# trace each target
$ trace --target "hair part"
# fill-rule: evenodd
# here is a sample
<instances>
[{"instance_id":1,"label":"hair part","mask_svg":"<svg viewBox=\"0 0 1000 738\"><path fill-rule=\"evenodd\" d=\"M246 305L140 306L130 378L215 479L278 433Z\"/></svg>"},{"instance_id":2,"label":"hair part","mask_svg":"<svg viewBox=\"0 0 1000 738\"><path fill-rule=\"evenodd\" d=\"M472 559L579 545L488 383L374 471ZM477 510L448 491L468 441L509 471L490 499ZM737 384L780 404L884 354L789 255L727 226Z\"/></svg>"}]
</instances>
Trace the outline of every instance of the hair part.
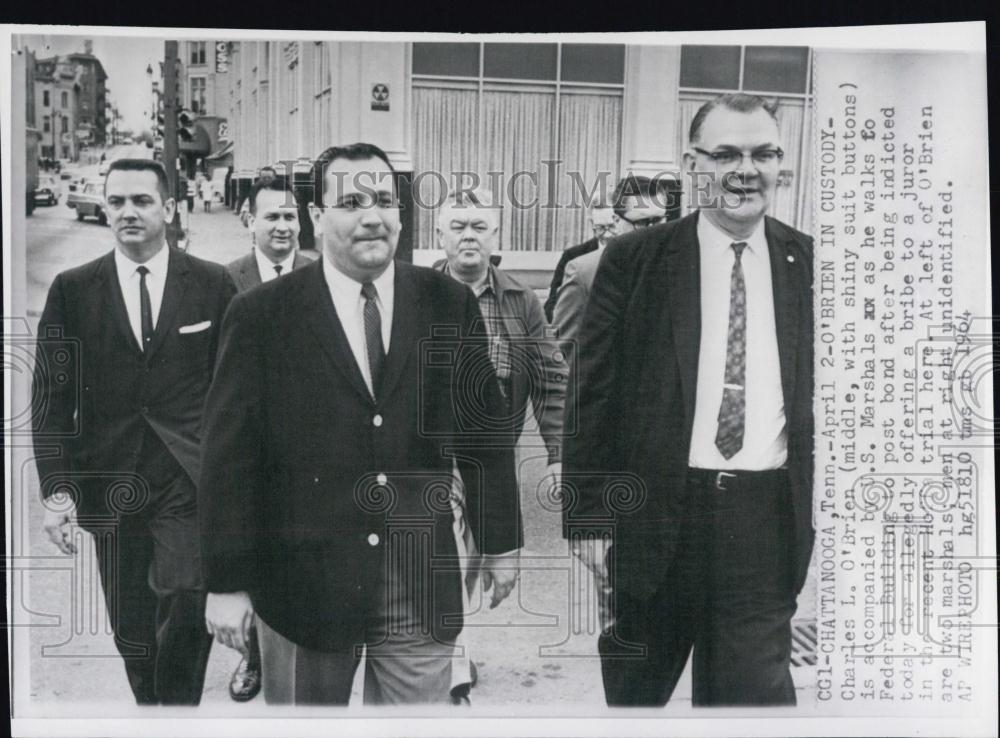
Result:
<instances>
[{"instance_id":1,"label":"hair part","mask_svg":"<svg viewBox=\"0 0 1000 738\"><path fill-rule=\"evenodd\" d=\"M104 182L106 188L108 177L115 171L150 171L157 177L157 189L164 203L172 197L169 192L169 183L166 171L161 163L150 159L123 158L114 160L109 166Z\"/></svg>"},{"instance_id":2,"label":"hair part","mask_svg":"<svg viewBox=\"0 0 1000 738\"><path fill-rule=\"evenodd\" d=\"M349 145L329 147L320 154L314 165L314 192L321 194L316 205L323 205L322 195L326 192L326 182L325 178L330 165L334 161L340 159L351 161L361 161L369 159L378 159L385 163L391 174L395 175L396 171L389 160L388 155L380 148L372 143L358 142Z\"/></svg>"},{"instance_id":3,"label":"hair part","mask_svg":"<svg viewBox=\"0 0 1000 738\"><path fill-rule=\"evenodd\" d=\"M288 194L292 195L290 207L294 206L297 207L293 191L284 177L262 177L254 181L247 198L248 206L250 214L256 215L257 209L257 197L260 192L265 190L286 193L286 204Z\"/></svg>"},{"instance_id":4,"label":"hair part","mask_svg":"<svg viewBox=\"0 0 1000 738\"><path fill-rule=\"evenodd\" d=\"M769 101L760 96L742 93L728 93L709 100L700 107L691 122L688 137L689 143L693 144L699 141L700 134L705 118L715 109L721 107L735 112L749 114L763 109L778 125L777 114L777 101Z\"/></svg>"}]
</instances>

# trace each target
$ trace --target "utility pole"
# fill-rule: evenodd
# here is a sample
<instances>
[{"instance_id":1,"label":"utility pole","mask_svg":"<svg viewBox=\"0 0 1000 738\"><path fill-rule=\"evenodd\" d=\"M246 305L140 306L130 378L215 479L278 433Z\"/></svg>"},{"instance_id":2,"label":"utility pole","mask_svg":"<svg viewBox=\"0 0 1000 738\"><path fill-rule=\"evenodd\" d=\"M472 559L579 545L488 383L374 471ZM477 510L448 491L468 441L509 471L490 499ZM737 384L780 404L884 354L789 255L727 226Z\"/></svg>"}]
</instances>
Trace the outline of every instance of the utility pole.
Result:
<instances>
[{"instance_id":1,"label":"utility pole","mask_svg":"<svg viewBox=\"0 0 1000 738\"><path fill-rule=\"evenodd\" d=\"M178 191L178 172L177 168L178 156L177 115L178 111L177 94L178 41L174 40L165 40L163 107L164 124L163 147L163 158L162 162L167 174L170 192L175 199L176 205L173 219L167 230L168 243L172 246L177 246L179 241L184 241L180 218L180 209L185 201Z\"/></svg>"}]
</instances>

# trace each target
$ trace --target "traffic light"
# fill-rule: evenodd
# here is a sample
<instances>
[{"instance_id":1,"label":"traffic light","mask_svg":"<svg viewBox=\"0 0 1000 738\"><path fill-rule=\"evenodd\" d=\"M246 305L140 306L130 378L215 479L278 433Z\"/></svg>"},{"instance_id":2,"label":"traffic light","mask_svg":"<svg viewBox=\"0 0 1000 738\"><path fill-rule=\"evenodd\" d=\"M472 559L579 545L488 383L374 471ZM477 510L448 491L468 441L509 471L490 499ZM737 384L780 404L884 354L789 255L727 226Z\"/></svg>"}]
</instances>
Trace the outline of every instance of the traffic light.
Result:
<instances>
[{"instance_id":1,"label":"traffic light","mask_svg":"<svg viewBox=\"0 0 1000 738\"><path fill-rule=\"evenodd\" d=\"M194 127L194 118L190 111L182 108L178 111L177 128L178 140L186 143L193 141L195 132Z\"/></svg>"}]
</instances>

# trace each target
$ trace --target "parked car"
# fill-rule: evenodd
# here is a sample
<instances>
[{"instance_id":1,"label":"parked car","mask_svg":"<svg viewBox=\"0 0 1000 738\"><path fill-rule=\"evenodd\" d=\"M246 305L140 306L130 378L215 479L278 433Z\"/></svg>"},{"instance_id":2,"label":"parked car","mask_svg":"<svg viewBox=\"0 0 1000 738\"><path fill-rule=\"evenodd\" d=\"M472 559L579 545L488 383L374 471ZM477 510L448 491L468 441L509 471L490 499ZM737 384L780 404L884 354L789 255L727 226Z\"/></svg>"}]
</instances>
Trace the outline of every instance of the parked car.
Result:
<instances>
[{"instance_id":1,"label":"parked car","mask_svg":"<svg viewBox=\"0 0 1000 738\"><path fill-rule=\"evenodd\" d=\"M67 206L76 210L77 220L82 221L87 217L95 217L101 225L107 225L107 218L104 208L104 182L100 179L86 181L82 187L69 194L66 202Z\"/></svg>"},{"instance_id":2,"label":"parked car","mask_svg":"<svg viewBox=\"0 0 1000 738\"><path fill-rule=\"evenodd\" d=\"M50 175L42 175L34 192L34 201L36 205L39 204L53 205L57 204L61 193L61 187L57 178Z\"/></svg>"}]
</instances>

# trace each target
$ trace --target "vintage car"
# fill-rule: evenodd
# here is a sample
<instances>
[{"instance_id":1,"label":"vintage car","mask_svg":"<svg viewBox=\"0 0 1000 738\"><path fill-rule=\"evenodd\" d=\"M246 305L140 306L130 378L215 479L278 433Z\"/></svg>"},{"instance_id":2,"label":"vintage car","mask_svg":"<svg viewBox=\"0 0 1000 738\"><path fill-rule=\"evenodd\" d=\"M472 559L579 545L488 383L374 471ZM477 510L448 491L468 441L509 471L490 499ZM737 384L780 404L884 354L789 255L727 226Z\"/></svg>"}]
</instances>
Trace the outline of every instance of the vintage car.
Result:
<instances>
[{"instance_id":1,"label":"vintage car","mask_svg":"<svg viewBox=\"0 0 1000 738\"><path fill-rule=\"evenodd\" d=\"M43 175L39 177L38 184L34 192L34 201L36 205L40 204L53 205L57 204L61 193L61 187L57 178L51 175Z\"/></svg>"},{"instance_id":2,"label":"vintage car","mask_svg":"<svg viewBox=\"0 0 1000 738\"><path fill-rule=\"evenodd\" d=\"M95 217L101 225L107 225L107 218L104 209L104 183L102 179L87 180L84 185L68 195L66 203L68 207L75 209L77 220L83 221L85 217Z\"/></svg>"}]
</instances>

